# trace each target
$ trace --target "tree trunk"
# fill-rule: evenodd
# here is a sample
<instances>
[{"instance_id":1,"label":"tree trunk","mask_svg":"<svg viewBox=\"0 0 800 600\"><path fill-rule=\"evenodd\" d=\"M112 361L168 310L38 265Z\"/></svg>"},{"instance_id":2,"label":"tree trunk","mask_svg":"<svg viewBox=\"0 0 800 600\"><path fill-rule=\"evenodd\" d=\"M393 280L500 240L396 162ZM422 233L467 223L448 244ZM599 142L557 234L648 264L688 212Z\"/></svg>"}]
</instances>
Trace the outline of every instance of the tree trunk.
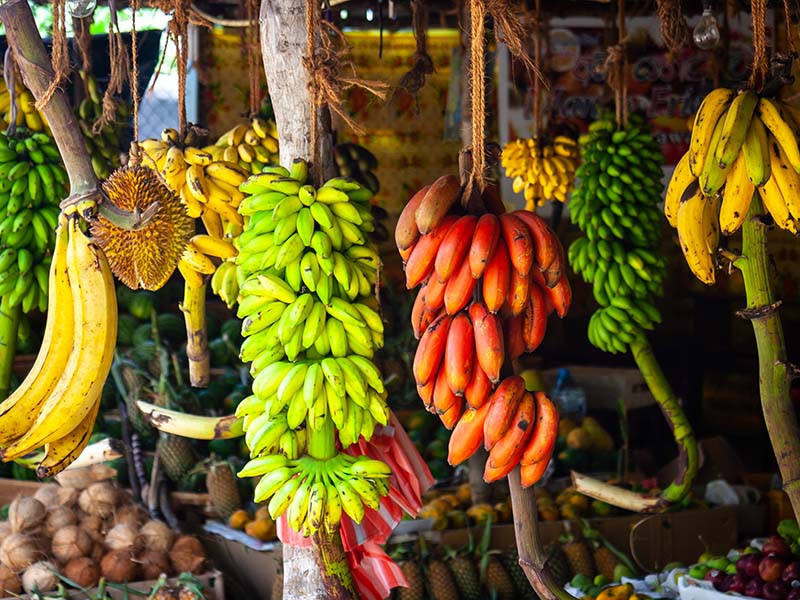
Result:
<instances>
[{"instance_id":1,"label":"tree trunk","mask_svg":"<svg viewBox=\"0 0 800 600\"><path fill-rule=\"evenodd\" d=\"M312 163L319 159L311 146L311 123L313 112L308 89L308 77L303 61L306 50L305 0L262 0L260 15L261 50L266 77L280 139L280 163L289 169L294 158L303 158ZM354 598L353 594L336 583L333 570L347 568L340 537L337 533L324 540L324 550L318 543L310 548L283 546L283 598L289 600L317 600ZM331 177L333 172L333 154L331 150L330 119L327 111L318 111L318 125L320 156L325 157L319 171L323 177ZM318 186L322 181L313 181Z\"/></svg>"}]
</instances>

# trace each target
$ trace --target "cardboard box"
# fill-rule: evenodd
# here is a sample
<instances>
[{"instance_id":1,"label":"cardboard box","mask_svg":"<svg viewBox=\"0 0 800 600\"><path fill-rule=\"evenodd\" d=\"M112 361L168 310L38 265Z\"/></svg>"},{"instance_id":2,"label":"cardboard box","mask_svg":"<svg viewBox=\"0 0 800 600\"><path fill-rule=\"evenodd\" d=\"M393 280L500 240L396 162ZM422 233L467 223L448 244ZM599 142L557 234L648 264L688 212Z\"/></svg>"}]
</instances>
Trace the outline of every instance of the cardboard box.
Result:
<instances>
[{"instance_id":1,"label":"cardboard box","mask_svg":"<svg viewBox=\"0 0 800 600\"><path fill-rule=\"evenodd\" d=\"M569 370L574 383L585 390L588 409L594 409L616 411L617 400L622 400L628 409L640 408L652 405L655 401L639 370L634 368L610 368L572 365L564 365ZM556 384L558 369L549 369L542 371L542 378L545 384L545 389L550 390Z\"/></svg>"},{"instance_id":2,"label":"cardboard box","mask_svg":"<svg viewBox=\"0 0 800 600\"><path fill-rule=\"evenodd\" d=\"M658 570L670 562L677 561L687 564L693 563L701 553L708 550L715 554L724 554L736 544L738 537L737 514L735 507L720 507L709 509L703 508L651 515L637 515L590 519L589 523L616 547L633 557L642 569L650 572ZM471 535L477 544L483 534L483 527L469 529L432 531L421 534L426 540L456 548L468 545ZM498 525L491 529L490 548L503 551L516 547L514 525ZM556 541L569 525L567 521L539 522L540 537L543 545Z\"/></svg>"},{"instance_id":3,"label":"cardboard box","mask_svg":"<svg viewBox=\"0 0 800 600\"><path fill-rule=\"evenodd\" d=\"M201 537L209 557L215 566L225 573L225 586L226 592L230 598L268 599L274 582L282 567L282 552L280 544L276 544L276 548L271 551L255 551L238 542L226 539L216 534L202 533Z\"/></svg>"}]
</instances>

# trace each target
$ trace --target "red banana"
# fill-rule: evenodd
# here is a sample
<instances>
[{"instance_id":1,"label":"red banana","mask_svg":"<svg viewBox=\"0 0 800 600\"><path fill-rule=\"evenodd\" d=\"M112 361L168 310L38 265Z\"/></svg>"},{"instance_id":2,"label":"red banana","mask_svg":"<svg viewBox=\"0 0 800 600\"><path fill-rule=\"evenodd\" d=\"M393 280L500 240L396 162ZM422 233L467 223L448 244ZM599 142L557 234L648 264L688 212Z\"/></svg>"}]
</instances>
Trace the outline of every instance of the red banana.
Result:
<instances>
[{"instance_id":1,"label":"red banana","mask_svg":"<svg viewBox=\"0 0 800 600\"><path fill-rule=\"evenodd\" d=\"M505 320L504 329L504 334L508 351L509 358L513 360L520 357L526 350L526 345L523 333L523 315L516 315Z\"/></svg>"},{"instance_id":2,"label":"red banana","mask_svg":"<svg viewBox=\"0 0 800 600\"><path fill-rule=\"evenodd\" d=\"M520 460L522 468L522 486L527 487L534 484L540 478L550 459L555 445L558 432L559 417L557 407L543 392L535 392L536 414L535 422L531 438L527 444ZM538 469L529 468L527 478L525 468L539 465Z\"/></svg>"},{"instance_id":3,"label":"red banana","mask_svg":"<svg viewBox=\"0 0 800 600\"><path fill-rule=\"evenodd\" d=\"M526 488L531 486L538 482L544 474L550 461L541 461L530 465L521 465L520 469L521 483L522 487Z\"/></svg>"},{"instance_id":4,"label":"red banana","mask_svg":"<svg viewBox=\"0 0 800 600\"><path fill-rule=\"evenodd\" d=\"M490 450L505 434L509 427L518 405L525 392L525 384L522 377L514 375L503 380L495 390L489 400L490 407L484 426L484 438L486 450Z\"/></svg>"},{"instance_id":5,"label":"red banana","mask_svg":"<svg viewBox=\"0 0 800 600\"><path fill-rule=\"evenodd\" d=\"M480 302L474 302L470 305L469 312L474 331L475 351L478 363L483 371L492 383L498 383L505 356L504 340L501 321L497 315L489 312L484 304Z\"/></svg>"},{"instance_id":6,"label":"red banana","mask_svg":"<svg viewBox=\"0 0 800 600\"><path fill-rule=\"evenodd\" d=\"M464 396L468 405L473 409L477 409L487 404L487 401L492 391L492 384L478 362L473 366L473 373L470 382L464 392Z\"/></svg>"},{"instance_id":7,"label":"red banana","mask_svg":"<svg viewBox=\"0 0 800 600\"><path fill-rule=\"evenodd\" d=\"M502 307L506 300L510 286L511 266L507 249L504 242L500 239L494 254L487 267L483 275L482 282L482 292L485 305L492 312L498 312Z\"/></svg>"},{"instance_id":8,"label":"red banana","mask_svg":"<svg viewBox=\"0 0 800 600\"><path fill-rule=\"evenodd\" d=\"M399 215L395 229L395 238L396 244L402 255L402 251L406 250L416 242L420 234L415 218L415 214L418 207L430 187L431 186L425 186L414 194L405 206Z\"/></svg>"},{"instance_id":9,"label":"red banana","mask_svg":"<svg viewBox=\"0 0 800 600\"><path fill-rule=\"evenodd\" d=\"M413 372L418 386L425 384L435 375L443 358L451 317L445 314L434 320L421 337L415 355L413 363Z\"/></svg>"},{"instance_id":10,"label":"red banana","mask_svg":"<svg viewBox=\"0 0 800 600\"><path fill-rule=\"evenodd\" d=\"M516 213L507 213L500 216L501 233L507 247L511 263L519 275L526 276L530 270L534 259L534 254L533 241L530 233L525 223L515 216Z\"/></svg>"},{"instance_id":11,"label":"red banana","mask_svg":"<svg viewBox=\"0 0 800 600\"><path fill-rule=\"evenodd\" d=\"M448 385L454 394L462 396L472 378L473 366L475 362L476 346L472 323L466 312L460 312L452 320L448 333L444 359L444 368Z\"/></svg>"},{"instance_id":12,"label":"red banana","mask_svg":"<svg viewBox=\"0 0 800 600\"><path fill-rule=\"evenodd\" d=\"M439 415L440 419L447 430L452 430L458 422L463 412L464 402L462 398L456 396L456 402L451 405L447 410Z\"/></svg>"},{"instance_id":13,"label":"red banana","mask_svg":"<svg viewBox=\"0 0 800 600\"><path fill-rule=\"evenodd\" d=\"M424 292L424 302L429 311L438 311L444 304L445 283L443 283L437 278L435 273L431 273L420 293Z\"/></svg>"},{"instance_id":14,"label":"red banana","mask_svg":"<svg viewBox=\"0 0 800 600\"><path fill-rule=\"evenodd\" d=\"M446 282L459 267L469 251L478 218L473 215L464 215L457 220L446 234L439 247L435 261L435 271L440 282Z\"/></svg>"},{"instance_id":15,"label":"red banana","mask_svg":"<svg viewBox=\"0 0 800 600\"><path fill-rule=\"evenodd\" d=\"M402 260L403 264L405 264L411 255L416 245L416 241L410 245L405 249L398 249L398 251Z\"/></svg>"},{"instance_id":16,"label":"red banana","mask_svg":"<svg viewBox=\"0 0 800 600\"><path fill-rule=\"evenodd\" d=\"M535 413L535 402L532 394L526 392L523 396L512 419L511 425L507 433L494 445L489 454L483 479L488 482L495 481L505 476L517 465L534 428L533 424Z\"/></svg>"},{"instance_id":17,"label":"red banana","mask_svg":"<svg viewBox=\"0 0 800 600\"><path fill-rule=\"evenodd\" d=\"M500 235L500 222L494 214L488 213L481 216L478 220L472 238L468 256L471 271L473 278L479 278L484 272L496 249Z\"/></svg>"},{"instance_id":18,"label":"red banana","mask_svg":"<svg viewBox=\"0 0 800 600\"><path fill-rule=\"evenodd\" d=\"M435 413L435 409L433 403L433 397L436 380L436 377L431 377L428 382L421 386L417 385L417 392L422 400L426 410L431 413Z\"/></svg>"},{"instance_id":19,"label":"red banana","mask_svg":"<svg viewBox=\"0 0 800 600\"><path fill-rule=\"evenodd\" d=\"M544 292L542 288L536 284L532 284L530 288L530 295L523 314L522 329L526 352L532 352L536 350L542 342L546 331L548 314L546 310L544 298Z\"/></svg>"},{"instance_id":20,"label":"red banana","mask_svg":"<svg viewBox=\"0 0 800 600\"><path fill-rule=\"evenodd\" d=\"M547 269L543 270L543 275L545 279L547 287L554 287L562 277L565 263L565 259L563 247L559 242L557 246L557 252L555 258Z\"/></svg>"},{"instance_id":21,"label":"red banana","mask_svg":"<svg viewBox=\"0 0 800 600\"><path fill-rule=\"evenodd\" d=\"M415 301L412 307L411 321L413 333L416 339L420 338L427 328L436 318L438 311L428 309L425 303L425 297L424 290L421 289L417 294Z\"/></svg>"},{"instance_id":22,"label":"red banana","mask_svg":"<svg viewBox=\"0 0 800 600\"><path fill-rule=\"evenodd\" d=\"M520 275L515 268L511 271L510 284L510 290L508 299L509 307L512 315L520 315L524 310L528 300L530 280L529 275ZM535 271L539 269L531 269L531 271Z\"/></svg>"},{"instance_id":23,"label":"red banana","mask_svg":"<svg viewBox=\"0 0 800 600\"><path fill-rule=\"evenodd\" d=\"M468 409L462 414L451 434L448 447L448 463L453 466L457 465L465 461L478 450L483 440L483 431L484 423L488 410L488 403L476 410Z\"/></svg>"},{"instance_id":24,"label":"red banana","mask_svg":"<svg viewBox=\"0 0 800 600\"><path fill-rule=\"evenodd\" d=\"M429 233L420 237L404 266L406 277L406 284L408 289L412 289L424 281L433 270L435 258L440 244L450 227L459 217L450 215L443 219L435 229Z\"/></svg>"},{"instance_id":25,"label":"red banana","mask_svg":"<svg viewBox=\"0 0 800 600\"><path fill-rule=\"evenodd\" d=\"M454 314L463 309L469 302L472 296L477 281L473 279L470 270L468 261L463 261L455 273L451 276L447 282L444 294L444 302L445 308L448 314Z\"/></svg>"},{"instance_id":26,"label":"red banana","mask_svg":"<svg viewBox=\"0 0 800 600\"><path fill-rule=\"evenodd\" d=\"M447 382L445 369L442 365L434 376L435 380L433 395L433 404L436 414L441 415L450 409L459 399L451 390Z\"/></svg>"},{"instance_id":27,"label":"red banana","mask_svg":"<svg viewBox=\"0 0 800 600\"><path fill-rule=\"evenodd\" d=\"M530 211L520 210L513 213L521 220L525 223L533 241L534 251L534 256L540 270L544 271L550 267L558 252L561 245L554 231L541 217Z\"/></svg>"},{"instance_id":28,"label":"red banana","mask_svg":"<svg viewBox=\"0 0 800 600\"><path fill-rule=\"evenodd\" d=\"M439 225L452 206L461 197L461 187L459 178L452 175L446 175L437 179L429 188L415 211L415 219L419 232L424 235L430 232Z\"/></svg>"},{"instance_id":29,"label":"red banana","mask_svg":"<svg viewBox=\"0 0 800 600\"><path fill-rule=\"evenodd\" d=\"M571 288L566 275L562 275L557 284L551 288L545 288L545 292L554 307L556 312L560 318L564 318L568 311L571 304L572 294Z\"/></svg>"}]
</instances>

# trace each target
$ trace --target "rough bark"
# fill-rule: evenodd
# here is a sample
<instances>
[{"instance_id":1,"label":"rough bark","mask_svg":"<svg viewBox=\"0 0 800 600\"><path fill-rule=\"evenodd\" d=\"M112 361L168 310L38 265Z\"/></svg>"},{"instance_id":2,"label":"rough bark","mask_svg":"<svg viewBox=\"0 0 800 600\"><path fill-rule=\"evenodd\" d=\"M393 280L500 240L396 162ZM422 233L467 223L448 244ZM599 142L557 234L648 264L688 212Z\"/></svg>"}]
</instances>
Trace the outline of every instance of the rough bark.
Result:
<instances>
[{"instance_id":1,"label":"rough bark","mask_svg":"<svg viewBox=\"0 0 800 600\"><path fill-rule=\"evenodd\" d=\"M310 162L317 158L312 156L311 123L313 113L308 88L308 77L303 61L306 50L305 0L262 0L260 11L261 50L266 77L280 139L280 163L288 168L295 158L303 158ZM336 535L326 540L318 540L312 548L283 547L284 580L283 598L287 600L321 600L329 598L354 598L355 595L335 584L329 575L336 575L324 566L346 565L340 536ZM322 173L327 177L333 173L329 116L326 111L318 111L320 156L326 157L322 165ZM332 590L332 585L341 589Z\"/></svg>"}]
</instances>

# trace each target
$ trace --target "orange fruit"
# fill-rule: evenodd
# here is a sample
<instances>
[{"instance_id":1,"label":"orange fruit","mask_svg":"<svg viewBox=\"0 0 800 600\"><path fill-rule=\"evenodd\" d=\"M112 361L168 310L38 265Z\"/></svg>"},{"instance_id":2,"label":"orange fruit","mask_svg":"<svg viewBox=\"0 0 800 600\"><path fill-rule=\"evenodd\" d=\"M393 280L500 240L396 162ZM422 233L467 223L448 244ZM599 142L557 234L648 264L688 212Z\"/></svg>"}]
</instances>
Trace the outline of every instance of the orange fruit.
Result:
<instances>
[{"instance_id":1,"label":"orange fruit","mask_svg":"<svg viewBox=\"0 0 800 600\"><path fill-rule=\"evenodd\" d=\"M240 530L244 529L247 524L252 521L252 517L247 511L243 509L239 509L232 513L229 518L229 526L235 529Z\"/></svg>"},{"instance_id":2,"label":"orange fruit","mask_svg":"<svg viewBox=\"0 0 800 600\"><path fill-rule=\"evenodd\" d=\"M245 532L249 535L263 542L276 538L276 529L274 521L263 519L257 519L248 523L245 527Z\"/></svg>"}]
</instances>

